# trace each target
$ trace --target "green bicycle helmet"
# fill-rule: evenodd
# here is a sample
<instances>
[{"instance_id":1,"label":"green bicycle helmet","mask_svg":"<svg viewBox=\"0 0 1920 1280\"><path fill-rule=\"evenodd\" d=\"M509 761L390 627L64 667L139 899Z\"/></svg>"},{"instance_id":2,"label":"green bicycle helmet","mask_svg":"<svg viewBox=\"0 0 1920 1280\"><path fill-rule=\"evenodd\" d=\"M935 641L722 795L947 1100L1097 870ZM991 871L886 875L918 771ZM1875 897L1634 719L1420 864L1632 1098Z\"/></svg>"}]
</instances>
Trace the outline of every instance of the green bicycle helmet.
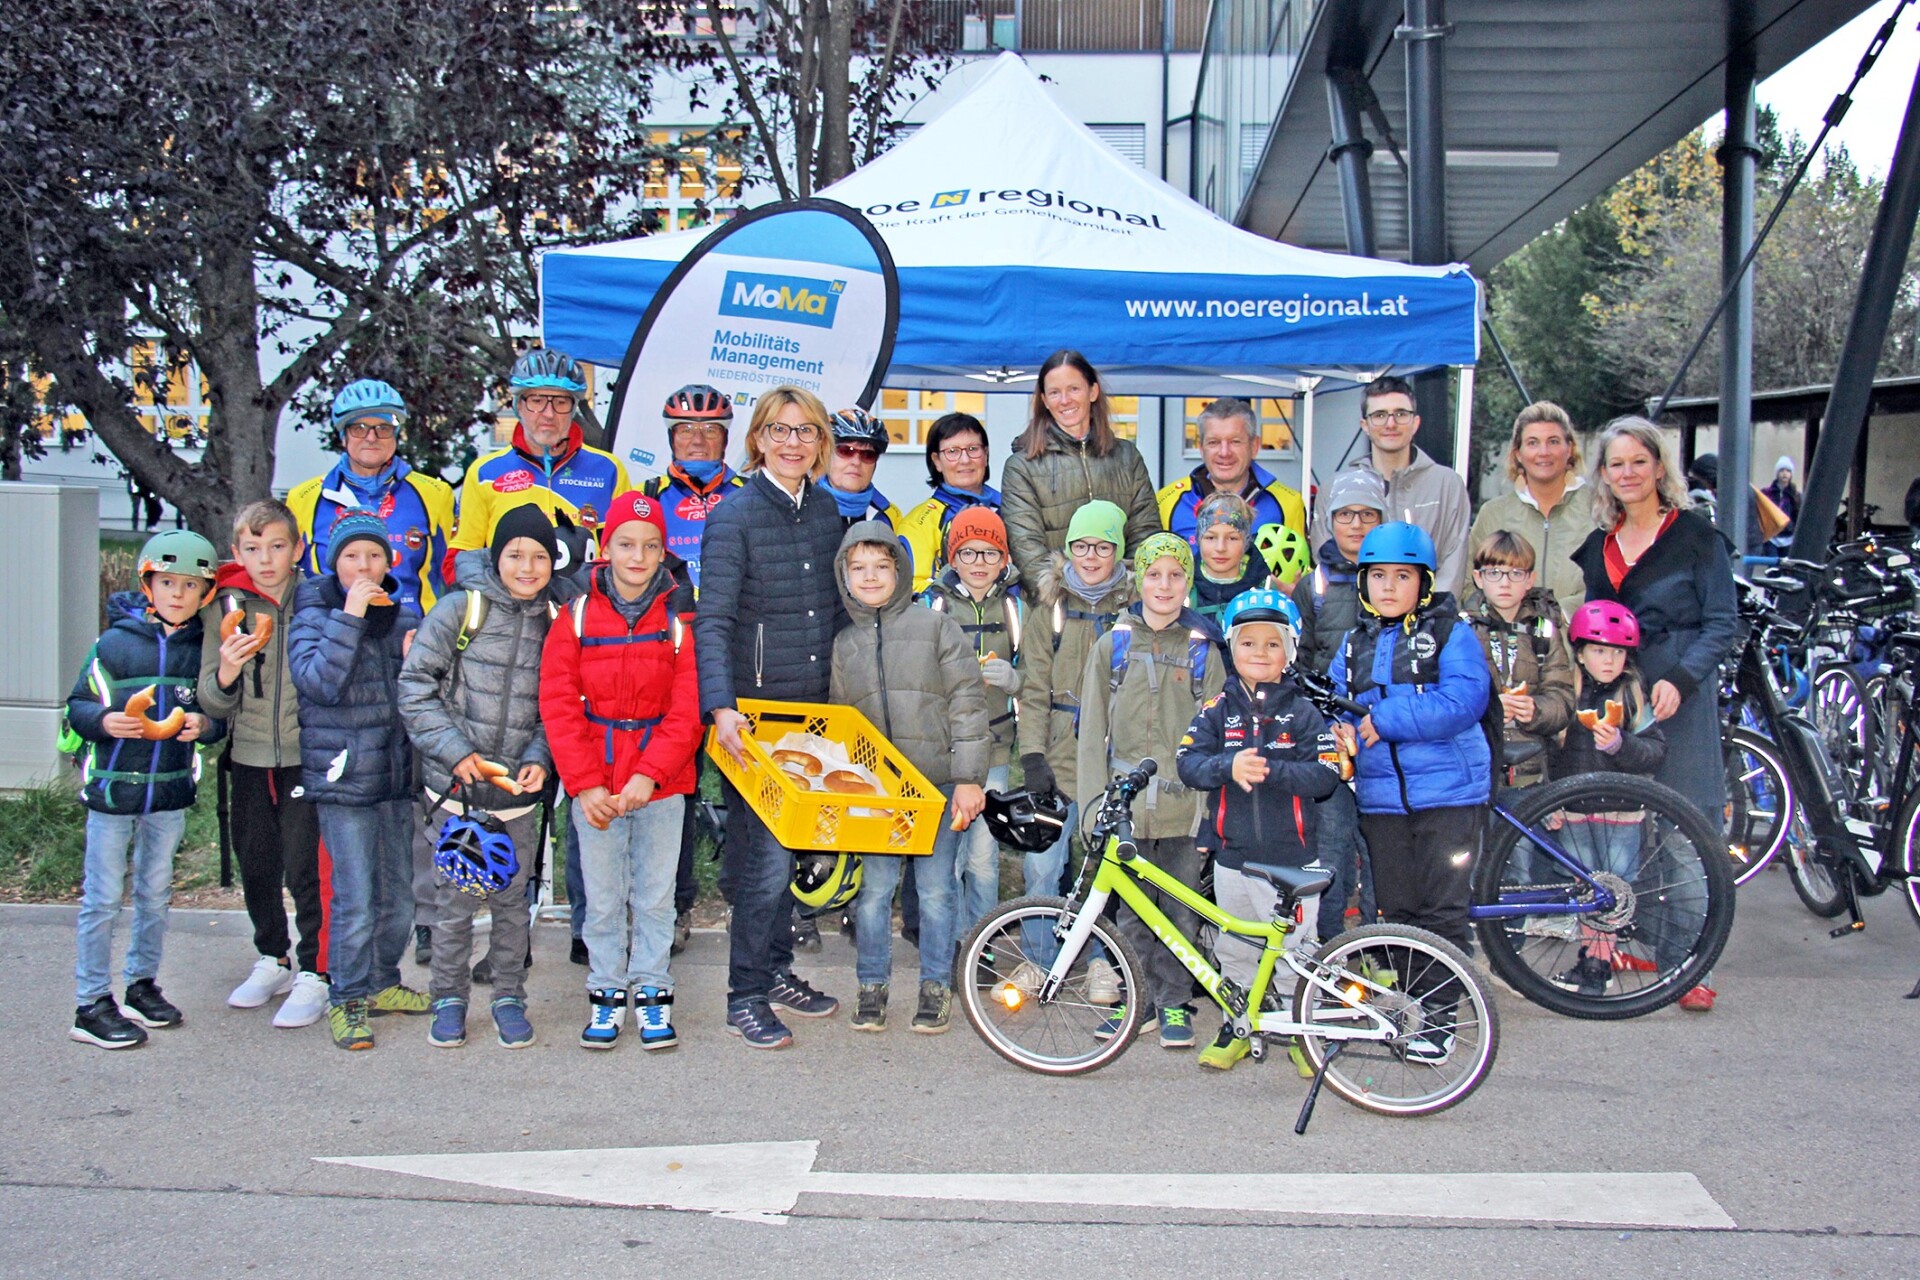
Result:
<instances>
[{"instance_id":1,"label":"green bicycle helmet","mask_svg":"<svg viewBox=\"0 0 1920 1280\"><path fill-rule=\"evenodd\" d=\"M186 530L170 530L153 535L142 547L137 560L136 583L144 586L149 575L156 573L169 573L200 577L212 583L219 561L214 545L199 534Z\"/></svg>"},{"instance_id":2,"label":"green bicycle helmet","mask_svg":"<svg viewBox=\"0 0 1920 1280\"><path fill-rule=\"evenodd\" d=\"M1306 538L1290 526L1279 523L1262 525L1254 534L1254 545L1273 574L1287 581L1293 581L1305 573L1311 566L1311 556Z\"/></svg>"},{"instance_id":3,"label":"green bicycle helmet","mask_svg":"<svg viewBox=\"0 0 1920 1280\"><path fill-rule=\"evenodd\" d=\"M862 876L860 855L852 853L813 852L796 855L791 892L808 916L840 910L853 900L859 889Z\"/></svg>"}]
</instances>

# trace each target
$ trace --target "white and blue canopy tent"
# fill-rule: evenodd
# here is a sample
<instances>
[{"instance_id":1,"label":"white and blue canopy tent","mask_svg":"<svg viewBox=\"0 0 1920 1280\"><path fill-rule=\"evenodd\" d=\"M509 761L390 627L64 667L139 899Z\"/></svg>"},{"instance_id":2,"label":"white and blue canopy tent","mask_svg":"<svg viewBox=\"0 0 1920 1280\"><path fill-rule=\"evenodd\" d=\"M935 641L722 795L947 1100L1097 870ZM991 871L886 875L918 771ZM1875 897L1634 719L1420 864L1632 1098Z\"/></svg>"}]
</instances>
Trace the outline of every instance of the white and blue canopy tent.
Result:
<instances>
[{"instance_id":1,"label":"white and blue canopy tent","mask_svg":"<svg viewBox=\"0 0 1920 1280\"><path fill-rule=\"evenodd\" d=\"M1302 445L1311 456L1311 389L1355 385L1380 375L1477 362L1479 289L1463 265L1421 267L1296 248L1240 230L1116 153L1061 109L1021 59L1006 52L945 112L821 195L861 210L887 243L900 275L900 320L885 386L929 390L1029 390L1039 362L1061 346L1082 350L1098 366L1109 392L1150 396L1308 394ZM590 363L618 367L656 289L707 232L694 230L547 253L542 266L542 329L544 341Z\"/></svg>"}]
</instances>

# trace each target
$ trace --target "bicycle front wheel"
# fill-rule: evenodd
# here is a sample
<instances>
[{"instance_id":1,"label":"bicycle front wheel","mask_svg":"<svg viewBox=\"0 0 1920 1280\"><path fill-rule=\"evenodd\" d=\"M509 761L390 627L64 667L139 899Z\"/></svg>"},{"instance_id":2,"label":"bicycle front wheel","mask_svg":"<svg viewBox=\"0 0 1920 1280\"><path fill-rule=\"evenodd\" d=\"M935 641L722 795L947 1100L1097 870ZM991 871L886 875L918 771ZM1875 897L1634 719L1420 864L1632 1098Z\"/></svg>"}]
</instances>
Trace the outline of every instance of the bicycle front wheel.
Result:
<instances>
[{"instance_id":1,"label":"bicycle front wheel","mask_svg":"<svg viewBox=\"0 0 1920 1280\"><path fill-rule=\"evenodd\" d=\"M1498 1050L1498 1029L1496 1009L1471 961L1459 948L1431 932L1406 925L1376 924L1345 931L1320 948L1312 967L1338 989L1337 995L1302 977L1296 985L1294 1000L1297 1022L1327 1027L1325 1033L1303 1033L1299 1040L1313 1068L1325 1067L1325 1086L1356 1106L1386 1116L1423 1116L1444 1110L1467 1098L1488 1075ZM1356 1007L1368 1007L1389 1018L1397 1033L1389 1040L1350 1039L1339 1033L1372 1024L1356 1014Z\"/></svg>"},{"instance_id":2,"label":"bicycle front wheel","mask_svg":"<svg viewBox=\"0 0 1920 1280\"><path fill-rule=\"evenodd\" d=\"M1774 744L1756 731L1737 728L1725 732L1723 746L1726 764L1728 799L1726 815L1727 845L1736 885L1744 885L1774 858L1786 841L1793 816L1795 796Z\"/></svg>"},{"instance_id":3,"label":"bicycle front wheel","mask_svg":"<svg viewBox=\"0 0 1920 1280\"><path fill-rule=\"evenodd\" d=\"M1851 795L1859 795L1870 786L1868 775L1874 760L1872 717L1866 692L1858 676L1848 666L1837 664L1822 668L1814 677L1807 715L1838 768L1839 776Z\"/></svg>"},{"instance_id":4,"label":"bicycle front wheel","mask_svg":"<svg viewBox=\"0 0 1920 1280\"><path fill-rule=\"evenodd\" d=\"M1820 918L1835 918L1847 908L1843 878L1848 873L1847 869L1819 851L1815 839L1802 818L1796 815L1794 838L1789 841L1787 848L1787 869L1796 894L1810 911Z\"/></svg>"},{"instance_id":5,"label":"bicycle front wheel","mask_svg":"<svg viewBox=\"0 0 1920 1280\"><path fill-rule=\"evenodd\" d=\"M1477 931L1493 970L1526 998L1555 1012L1587 1019L1619 1019L1643 1015L1673 1002L1701 981L1717 959L1733 924L1734 877L1725 840L1682 795L1648 778L1610 772L1571 777L1505 797L1518 827L1497 817L1474 877L1473 900ZM1551 841L1611 892L1615 903L1603 911L1593 890L1550 857L1540 840ZM1579 912L1534 915L1488 915L1486 909L1527 903L1578 905Z\"/></svg>"},{"instance_id":6,"label":"bicycle front wheel","mask_svg":"<svg viewBox=\"0 0 1920 1280\"><path fill-rule=\"evenodd\" d=\"M1001 904L968 934L956 951L954 986L967 1020L990 1049L1014 1064L1041 1074L1065 1076L1094 1071L1116 1059L1129 1048L1139 1032L1142 1013L1136 993L1142 969L1135 952L1109 920L1096 919L1091 937L1053 997L1043 1001L1038 991L1059 950L1066 900L1056 896L1027 896Z\"/></svg>"}]
</instances>

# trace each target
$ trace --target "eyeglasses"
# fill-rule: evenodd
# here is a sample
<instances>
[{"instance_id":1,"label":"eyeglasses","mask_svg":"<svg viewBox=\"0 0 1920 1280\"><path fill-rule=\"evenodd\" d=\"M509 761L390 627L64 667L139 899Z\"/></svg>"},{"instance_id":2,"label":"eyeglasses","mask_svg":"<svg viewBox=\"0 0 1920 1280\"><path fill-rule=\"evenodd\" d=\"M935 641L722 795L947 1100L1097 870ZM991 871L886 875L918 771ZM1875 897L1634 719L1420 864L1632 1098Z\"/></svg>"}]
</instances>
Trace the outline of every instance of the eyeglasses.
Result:
<instances>
[{"instance_id":1,"label":"eyeglasses","mask_svg":"<svg viewBox=\"0 0 1920 1280\"><path fill-rule=\"evenodd\" d=\"M1370 508L1350 508L1334 512L1331 516L1332 523L1344 525L1367 525L1380 523L1382 517L1378 511Z\"/></svg>"},{"instance_id":2,"label":"eyeglasses","mask_svg":"<svg viewBox=\"0 0 1920 1280\"><path fill-rule=\"evenodd\" d=\"M568 395L540 394L529 394L521 397L519 402L523 410L544 413L571 413L575 405L574 397Z\"/></svg>"},{"instance_id":3,"label":"eyeglasses","mask_svg":"<svg viewBox=\"0 0 1920 1280\"><path fill-rule=\"evenodd\" d=\"M765 428L766 435L774 442L784 442L791 438L803 443L811 443L818 439L821 428L811 423L792 425L776 421L767 424Z\"/></svg>"},{"instance_id":4,"label":"eyeglasses","mask_svg":"<svg viewBox=\"0 0 1920 1280\"><path fill-rule=\"evenodd\" d=\"M869 446L853 443L838 443L835 449L836 455L845 459L876 463L880 455L878 451Z\"/></svg>"},{"instance_id":5,"label":"eyeglasses","mask_svg":"<svg viewBox=\"0 0 1920 1280\"><path fill-rule=\"evenodd\" d=\"M1476 576L1489 583L1520 583L1532 575L1533 570L1511 567L1482 567L1475 570Z\"/></svg>"},{"instance_id":6,"label":"eyeglasses","mask_svg":"<svg viewBox=\"0 0 1920 1280\"><path fill-rule=\"evenodd\" d=\"M956 462L983 457L986 449L980 445L969 445L967 446L948 446L940 448L937 453L944 460L950 462Z\"/></svg>"},{"instance_id":7,"label":"eyeglasses","mask_svg":"<svg viewBox=\"0 0 1920 1280\"><path fill-rule=\"evenodd\" d=\"M965 564L982 564L991 565L1000 563L1004 558L1004 553L996 548L963 547L955 551L952 558L955 562ZM1100 543L1099 546L1108 546L1111 544Z\"/></svg>"},{"instance_id":8,"label":"eyeglasses","mask_svg":"<svg viewBox=\"0 0 1920 1280\"><path fill-rule=\"evenodd\" d=\"M1406 425L1415 421L1418 417L1417 411L1405 409L1371 411L1364 416L1367 423L1376 427L1388 425Z\"/></svg>"},{"instance_id":9,"label":"eyeglasses","mask_svg":"<svg viewBox=\"0 0 1920 1280\"><path fill-rule=\"evenodd\" d=\"M710 423L679 421L669 421L670 432L677 432L685 436L705 438L717 438L725 434L726 427L718 423Z\"/></svg>"},{"instance_id":10,"label":"eyeglasses","mask_svg":"<svg viewBox=\"0 0 1920 1280\"><path fill-rule=\"evenodd\" d=\"M345 433L348 438L362 440L368 439L391 440L396 439L397 429L393 423L354 423L346 426Z\"/></svg>"},{"instance_id":11,"label":"eyeglasses","mask_svg":"<svg viewBox=\"0 0 1920 1280\"><path fill-rule=\"evenodd\" d=\"M1115 555L1117 548L1111 543L1104 540L1082 539L1069 544L1068 551L1074 556L1110 559Z\"/></svg>"}]
</instances>

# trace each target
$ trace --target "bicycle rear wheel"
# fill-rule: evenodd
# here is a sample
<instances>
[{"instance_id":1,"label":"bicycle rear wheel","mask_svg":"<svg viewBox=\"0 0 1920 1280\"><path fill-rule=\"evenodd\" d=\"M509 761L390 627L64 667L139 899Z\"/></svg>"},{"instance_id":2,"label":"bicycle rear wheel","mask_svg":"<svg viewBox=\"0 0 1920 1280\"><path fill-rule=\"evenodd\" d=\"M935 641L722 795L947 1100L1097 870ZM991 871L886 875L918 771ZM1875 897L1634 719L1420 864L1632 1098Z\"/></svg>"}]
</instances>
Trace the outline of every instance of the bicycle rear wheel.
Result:
<instances>
[{"instance_id":1,"label":"bicycle rear wheel","mask_svg":"<svg viewBox=\"0 0 1920 1280\"><path fill-rule=\"evenodd\" d=\"M1496 816L1474 879L1473 898L1477 931L1493 970L1530 1001L1567 1016L1606 1020L1640 1016L1670 1004L1700 982L1717 960L1732 926L1735 899L1734 876L1725 841L1687 799L1652 779L1612 772L1571 777L1503 797L1508 809L1526 831L1551 840L1614 893L1614 907L1571 915L1487 916L1483 907L1528 900L1593 905L1594 893L1549 856L1533 837Z\"/></svg>"},{"instance_id":2,"label":"bicycle rear wheel","mask_svg":"<svg viewBox=\"0 0 1920 1280\"><path fill-rule=\"evenodd\" d=\"M968 934L956 950L954 988L967 1020L989 1048L1012 1063L1044 1075L1065 1076L1094 1071L1121 1056L1135 1040L1141 1021L1140 1001L1133 996L1142 972L1138 957L1110 920L1097 919L1090 939L1052 999L1042 1002L1036 993L1060 946L1056 934L1065 913L1066 899L1054 896L1027 896L1001 904ZM1094 1003L1089 992L1090 963L1102 950L1117 974L1120 990L1117 1004Z\"/></svg>"},{"instance_id":3,"label":"bicycle rear wheel","mask_svg":"<svg viewBox=\"0 0 1920 1280\"><path fill-rule=\"evenodd\" d=\"M1736 728L1725 731L1723 745L1726 763L1728 798L1726 822L1728 850L1736 885L1745 884L1773 859L1787 840L1796 801L1792 788L1774 744L1754 731Z\"/></svg>"},{"instance_id":4,"label":"bicycle rear wheel","mask_svg":"<svg viewBox=\"0 0 1920 1280\"><path fill-rule=\"evenodd\" d=\"M1805 906L1819 918L1834 918L1847 909L1843 877L1851 873L1818 850L1811 831L1805 829L1805 823L1796 817L1794 838L1787 845L1787 867L1794 890Z\"/></svg>"},{"instance_id":5,"label":"bicycle rear wheel","mask_svg":"<svg viewBox=\"0 0 1920 1280\"><path fill-rule=\"evenodd\" d=\"M1474 966L1461 949L1431 932L1406 925L1376 924L1345 931L1320 948L1313 967L1343 992L1336 996L1302 977L1293 995L1297 1022L1329 1027L1328 1034L1303 1033L1299 1038L1310 1064L1318 1070L1325 1063L1325 1085L1354 1105L1387 1116L1422 1116L1445 1110L1468 1097L1488 1075L1498 1050L1497 1012ZM1354 1012L1355 1001L1389 1016L1400 1033L1386 1041L1345 1039L1334 1032L1371 1024Z\"/></svg>"},{"instance_id":6,"label":"bicycle rear wheel","mask_svg":"<svg viewBox=\"0 0 1920 1280\"><path fill-rule=\"evenodd\" d=\"M1815 675L1806 714L1833 759L1850 797L1860 795L1870 788L1869 773L1874 760L1872 717L1864 685L1850 667L1838 664L1825 666Z\"/></svg>"}]
</instances>

